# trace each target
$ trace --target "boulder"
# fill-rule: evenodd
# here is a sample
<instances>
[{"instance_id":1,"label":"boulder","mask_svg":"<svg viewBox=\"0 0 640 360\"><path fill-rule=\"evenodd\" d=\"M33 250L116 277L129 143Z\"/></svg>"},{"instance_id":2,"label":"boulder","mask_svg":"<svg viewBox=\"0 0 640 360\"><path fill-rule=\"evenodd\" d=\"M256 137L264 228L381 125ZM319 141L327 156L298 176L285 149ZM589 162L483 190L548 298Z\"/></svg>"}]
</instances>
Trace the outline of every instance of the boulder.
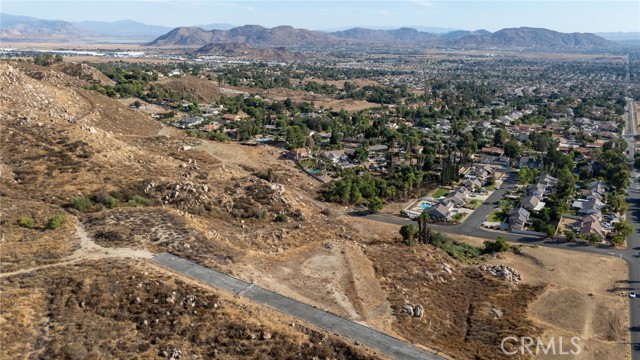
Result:
<instances>
[{"instance_id":1,"label":"boulder","mask_svg":"<svg viewBox=\"0 0 640 360\"><path fill-rule=\"evenodd\" d=\"M405 313L411 317L415 316L414 315L414 309L412 305L407 304L405 305L404 305L402 309L402 313Z\"/></svg>"},{"instance_id":2,"label":"boulder","mask_svg":"<svg viewBox=\"0 0 640 360\"><path fill-rule=\"evenodd\" d=\"M418 304L414 307L414 312L413 316L417 318L421 318L422 317L424 313L424 309L422 305Z\"/></svg>"}]
</instances>

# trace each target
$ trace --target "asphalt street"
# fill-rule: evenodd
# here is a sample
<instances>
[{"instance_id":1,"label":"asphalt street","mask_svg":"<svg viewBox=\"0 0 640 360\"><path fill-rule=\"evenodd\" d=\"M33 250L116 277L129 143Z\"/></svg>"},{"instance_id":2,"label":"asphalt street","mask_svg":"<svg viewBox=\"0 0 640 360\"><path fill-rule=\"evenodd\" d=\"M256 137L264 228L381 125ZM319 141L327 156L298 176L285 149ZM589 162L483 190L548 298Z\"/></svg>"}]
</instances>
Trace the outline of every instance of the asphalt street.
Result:
<instances>
[{"instance_id":1,"label":"asphalt street","mask_svg":"<svg viewBox=\"0 0 640 360\"><path fill-rule=\"evenodd\" d=\"M639 173L634 170L631 174L631 182L628 191L627 201L628 205L627 220L633 227L634 231L627 241L627 251L625 254L625 258L628 264L628 288L640 294L640 186L638 180ZM640 360L640 299L636 298L629 298L630 316L631 346L632 360ZM628 107L627 112L628 122L625 128L625 139L629 145L628 154L629 162L633 162L635 151L635 127L636 121L633 109L633 101L628 99Z\"/></svg>"},{"instance_id":2,"label":"asphalt street","mask_svg":"<svg viewBox=\"0 0 640 360\"><path fill-rule=\"evenodd\" d=\"M243 297L281 312L292 316L325 329L331 332L368 346L396 359L444 360L444 358L413 346L381 332L351 321L342 318L311 306L232 277L168 253L161 253L150 260L155 263L194 279L235 295L242 293Z\"/></svg>"}]
</instances>

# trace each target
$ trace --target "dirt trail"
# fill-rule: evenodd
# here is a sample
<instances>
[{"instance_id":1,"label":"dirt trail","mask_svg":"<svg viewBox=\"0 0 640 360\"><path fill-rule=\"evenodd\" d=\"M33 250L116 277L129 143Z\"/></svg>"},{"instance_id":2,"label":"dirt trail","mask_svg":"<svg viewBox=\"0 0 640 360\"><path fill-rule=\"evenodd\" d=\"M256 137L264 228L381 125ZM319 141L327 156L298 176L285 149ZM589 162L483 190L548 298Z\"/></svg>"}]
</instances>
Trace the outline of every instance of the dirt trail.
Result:
<instances>
[{"instance_id":1,"label":"dirt trail","mask_svg":"<svg viewBox=\"0 0 640 360\"><path fill-rule=\"evenodd\" d=\"M595 300L591 297L587 299L586 304L584 326L581 337L584 339L591 339L594 337L593 330L593 324L594 314L596 310L596 304Z\"/></svg>"},{"instance_id":2,"label":"dirt trail","mask_svg":"<svg viewBox=\"0 0 640 360\"><path fill-rule=\"evenodd\" d=\"M5 273L0 273L0 278L31 272L56 266L61 266L73 264L86 260L94 260L110 258L130 258L149 259L154 255L146 250L140 250L128 248L105 248L95 243L88 235L80 222L75 222L76 234L80 241L80 248L76 250L70 255L61 259L57 263L42 265L38 266Z\"/></svg>"}]
</instances>

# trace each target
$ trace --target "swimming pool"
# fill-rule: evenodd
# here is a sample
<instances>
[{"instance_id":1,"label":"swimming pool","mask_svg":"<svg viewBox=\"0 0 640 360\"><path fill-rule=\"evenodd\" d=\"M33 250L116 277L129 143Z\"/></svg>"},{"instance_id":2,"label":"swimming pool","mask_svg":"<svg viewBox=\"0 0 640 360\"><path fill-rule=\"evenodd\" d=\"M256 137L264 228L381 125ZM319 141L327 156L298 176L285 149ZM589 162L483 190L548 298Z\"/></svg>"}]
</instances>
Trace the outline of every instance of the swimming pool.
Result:
<instances>
[{"instance_id":1,"label":"swimming pool","mask_svg":"<svg viewBox=\"0 0 640 360\"><path fill-rule=\"evenodd\" d=\"M420 204L419 207L424 210L427 209L431 207L431 204L424 202Z\"/></svg>"}]
</instances>

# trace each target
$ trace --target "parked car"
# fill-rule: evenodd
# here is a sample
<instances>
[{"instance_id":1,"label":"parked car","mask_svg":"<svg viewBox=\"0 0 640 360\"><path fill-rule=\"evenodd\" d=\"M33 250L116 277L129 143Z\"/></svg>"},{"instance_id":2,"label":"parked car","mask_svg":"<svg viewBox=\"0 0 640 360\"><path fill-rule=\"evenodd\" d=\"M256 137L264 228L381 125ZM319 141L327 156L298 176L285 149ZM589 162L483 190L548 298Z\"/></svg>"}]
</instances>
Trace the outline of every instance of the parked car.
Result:
<instances>
[{"instance_id":1,"label":"parked car","mask_svg":"<svg viewBox=\"0 0 640 360\"><path fill-rule=\"evenodd\" d=\"M634 291L630 291L629 293L629 297L632 298L636 298L637 296L635 292Z\"/></svg>"}]
</instances>

